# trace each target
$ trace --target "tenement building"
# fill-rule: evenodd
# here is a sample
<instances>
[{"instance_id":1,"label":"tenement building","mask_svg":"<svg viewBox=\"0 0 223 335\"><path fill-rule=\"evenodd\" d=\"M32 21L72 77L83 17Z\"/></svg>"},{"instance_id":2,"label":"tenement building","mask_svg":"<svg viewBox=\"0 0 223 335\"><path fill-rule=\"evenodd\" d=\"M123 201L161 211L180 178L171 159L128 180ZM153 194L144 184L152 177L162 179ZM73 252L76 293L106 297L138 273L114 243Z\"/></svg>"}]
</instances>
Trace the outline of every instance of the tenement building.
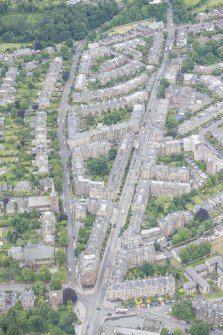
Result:
<instances>
[{"instance_id":1,"label":"tenement building","mask_svg":"<svg viewBox=\"0 0 223 335\"><path fill-rule=\"evenodd\" d=\"M112 284L108 287L107 292L107 299L110 301L114 301L121 300L126 301L130 299L138 298L143 297L152 297L156 296L160 297L165 295L166 296L173 296L175 293L175 278L171 275L169 276L160 277L156 277L145 279L141 279L121 282Z\"/></svg>"},{"instance_id":2,"label":"tenement building","mask_svg":"<svg viewBox=\"0 0 223 335\"><path fill-rule=\"evenodd\" d=\"M188 211L176 211L178 212L171 213L166 216L159 219L158 220L158 226L165 236L168 236L172 234L179 229L185 226L189 221L193 219L193 215Z\"/></svg>"},{"instance_id":3,"label":"tenement building","mask_svg":"<svg viewBox=\"0 0 223 335\"><path fill-rule=\"evenodd\" d=\"M198 320L205 322L216 327L223 328L223 304L222 300L214 301L201 300L203 299L196 301L192 304L195 309L196 316Z\"/></svg>"}]
</instances>

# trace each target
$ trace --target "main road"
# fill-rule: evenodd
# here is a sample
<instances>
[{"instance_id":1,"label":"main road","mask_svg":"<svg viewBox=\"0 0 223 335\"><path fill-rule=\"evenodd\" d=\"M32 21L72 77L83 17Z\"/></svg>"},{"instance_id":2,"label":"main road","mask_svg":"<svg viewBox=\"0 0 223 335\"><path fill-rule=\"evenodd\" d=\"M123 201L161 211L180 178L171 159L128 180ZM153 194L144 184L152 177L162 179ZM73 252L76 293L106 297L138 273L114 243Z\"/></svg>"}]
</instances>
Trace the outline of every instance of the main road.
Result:
<instances>
[{"instance_id":1,"label":"main road","mask_svg":"<svg viewBox=\"0 0 223 335\"><path fill-rule=\"evenodd\" d=\"M122 193L120 199L117 211L114 215L114 219L116 224L112 230L105 251L101 266L101 270L99 274L96 289L94 295L87 297L85 302L86 312L87 315L85 325L82 330L82 335L94 335L98 334L102 317L102 313L106 290L106 283L113 264L116 252L120 245L120 237L119 239L120 228L125 224L130 207L135 188L140 172L141 165L143 160L143 155L145 151L146 137L145 131L141 128L139 135L139 147L134 151L129 170ZM174 36L175 30L172 21L172 9L169 3L169 8L167 14L167 26L168 36L161 66L157 74L151 93L144 119L145 125L144 129L149 128L149 112L156 106L156 98L160 80L163 76L169 63L168 54L168 50L172 49L174 41ZM83 296L82 296L82 303L84 298Z\"/></svg>"},{"instance_id":2,"label":"main road","mask_svg":"<svg viewBox=\"0 0 223 335\"><path fill-rule=\"evenodd\" d=\"M76 272L76 261L74 253L73 240L74 228L73 224L72 201L72 196L69 185L70 185L69 176L68 165L69 155L66 138L66 132L65 134L66 126L66 117L69 106L68 102L69 100L70 90L76 74L77 69L83 43L80 43L74 55L71 68L69 77L65 84L60 104L58 111L58 133L60 150L60 154L63 167L63 201L64 211L67 216L67 233L68 237L67 258L68 269L71 269L68 271L69 281L72 286L76 285L75 284Z\"/></svg>"}]
</instances>

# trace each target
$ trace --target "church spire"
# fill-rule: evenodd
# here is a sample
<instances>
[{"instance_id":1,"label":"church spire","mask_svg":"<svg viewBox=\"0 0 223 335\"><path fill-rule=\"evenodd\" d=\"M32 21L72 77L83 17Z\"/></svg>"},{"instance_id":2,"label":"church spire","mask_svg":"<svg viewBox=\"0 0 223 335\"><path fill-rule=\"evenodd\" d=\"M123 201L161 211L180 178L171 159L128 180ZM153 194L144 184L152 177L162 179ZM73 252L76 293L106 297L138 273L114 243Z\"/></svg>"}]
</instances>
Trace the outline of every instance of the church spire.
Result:
<instances>
[{"instance_id":1,"label":"church spire","mask_svg":"<svg viewBox=\"0 0 223 335\"><path fill-rule=\"evenodd\" d=\"M57 196L57 192L56 194L54 183L53 178L51 178L51 182L52 186L51 196Z\"/></svg>"},{"instance_id":2,"label":"church spire","mask_svg":"<svg viewBox=\"0 0 223 335\"><path fill-rule=\"evenodd\" d=\"M53 212L58 213L59 213L59 207L58 198L57 194L55 190L53 179L51 177L52 189L50 196L50 207Z\"/></svg>"}]
</instances>

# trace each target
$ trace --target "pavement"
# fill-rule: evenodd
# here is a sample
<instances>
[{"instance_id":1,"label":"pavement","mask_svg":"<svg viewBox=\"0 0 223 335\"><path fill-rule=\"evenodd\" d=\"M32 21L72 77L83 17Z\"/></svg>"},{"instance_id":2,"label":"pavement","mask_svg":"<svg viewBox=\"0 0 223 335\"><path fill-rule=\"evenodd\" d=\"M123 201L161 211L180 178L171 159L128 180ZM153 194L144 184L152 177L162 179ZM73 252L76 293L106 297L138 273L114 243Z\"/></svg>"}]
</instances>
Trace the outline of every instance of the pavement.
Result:
<instances>
[{"instance_id":1,"label":"pavement","mask_svg":"<svg viewBox=\"0 0 223 335\"><path fill-rule=\"evenodd\" d=\"M78 302L74 305L74 311L78 318L79 322L76 326L75 324L75 333L76 335L80 335L82 334L82 330L86 315L86 309L84 305L80 301L76 301Z\"/></svg>"},{"instance_id":2,"label":"pavement","mask_svg":"<svg viewBox=\"0 0 223 335\"><path fill-rule=\"evenodd\" d=\"M175 328L179 328L184 331L185 331L185 328L188 329L190 328L190 324L187 324L183 321L176 319L169 315L169 308L171 307L158 307L154 308L150 308L138 309L136 308L130 309L132 313L133 311L140 314L141 315L146 316L160 321L164 324L162 325L166 327L171 331L177 329Z\"/></svg>"},{"instance_id":3,"label":"pavement","mask_svg":"<svg viewBox=\"0 0 223 335\"><path fill-rule=\"evenodd\" d=\"M29 288L33 285L31 284L4 284L0 285L0 291L15 291L17 292L22 291L27 288Z\"/></svg>"}]
</instances>

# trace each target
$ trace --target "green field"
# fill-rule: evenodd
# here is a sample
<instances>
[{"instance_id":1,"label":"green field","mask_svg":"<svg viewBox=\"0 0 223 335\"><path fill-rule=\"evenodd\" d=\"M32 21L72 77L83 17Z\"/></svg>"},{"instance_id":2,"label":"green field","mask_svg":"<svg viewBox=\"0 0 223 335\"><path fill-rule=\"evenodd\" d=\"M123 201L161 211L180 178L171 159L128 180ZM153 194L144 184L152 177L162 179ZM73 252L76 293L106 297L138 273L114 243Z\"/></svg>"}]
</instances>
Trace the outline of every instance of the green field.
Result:
<instances>
[{"instance_id":1,"label":"green field","mask_svg":"<svg viewBox=\"0 0 223 335\"><path fill-rule=\"evenodd\" d=\"M30 45L26 43L0 43L0 52L3 52L7 50L8 49L18 49L25 46Z\"/></svg>"},{"instance_id":2,"label":"green field","mask_svg":"<svg viewBox=\"0 0 223 335\"><path fill-rule=\"evenodd\" d=\"M223 4L223 0L208 0L206 4L203 5L194 11L194 13L204 12L205 10L220 6L222 6Z\"/></svg>"},{"instance_id":3,"label":"green field","mask_svg":"<svg viewBox=\"0 0 223 335\"><path fill-rule=\"evenodd\" d=\"M194 6L198 4L200 0L184 0L184 3L188 6Z\"/></svg>"},{"instance_id":4,"label":"green field","mask_svg":"<svg viewBox=\"0 0 223 335\"><path fill-rule=\"evenodd\" d=\"M132 23L124 25L117 26L111 29L108 33L109 37L110 36L117 34L124 34L129 31L133 29L135 29L135 28L139 23L146 22L150 22L150 20L146 19L147 20L142 20Z\"/></svg>"},{"instance_id":5,"label":"green field","mask_svg":"<svg viewBox=\"0 0 223 335\"><path fill-rule=\"evenodd\" d=\"M47 8L48 10L49 6L58 6L62 4L66 3L66 0L36 0L35 2L35 6L39 9L37 10L43 10ZM22 3L25 4L29 3L31 1L23 0L18 2L17 0L12 0L10 3L12 8L15 9L19 6L18 5Z\"/></svg>"},{"instance_id":6,"label":"green field","mask_svg":"<svg viewBox=\"0 0 223 335\"><path fill-rule=\"evenodd\" d=\"M216 239L212 241L211 240L212 248L212 252L223 254L223 236L221 236Z\"/></svg>"},{"instance_id":7,"label":"green field","mask_svg":"<svg viewBox=\"0 0 223 335\"><path fill-rule=\"evenodd\" d=\"M223 5L223 0L207 0L206 3L200 5L202 6L199 7L195 9L194 13L202 12L200 11L205 11L207 9L215 7L222 5ZM195 6L199 4L199 2L203 2L199 0L184 0L184 3L188 6Z\"/></svg>"}]
</instances>

